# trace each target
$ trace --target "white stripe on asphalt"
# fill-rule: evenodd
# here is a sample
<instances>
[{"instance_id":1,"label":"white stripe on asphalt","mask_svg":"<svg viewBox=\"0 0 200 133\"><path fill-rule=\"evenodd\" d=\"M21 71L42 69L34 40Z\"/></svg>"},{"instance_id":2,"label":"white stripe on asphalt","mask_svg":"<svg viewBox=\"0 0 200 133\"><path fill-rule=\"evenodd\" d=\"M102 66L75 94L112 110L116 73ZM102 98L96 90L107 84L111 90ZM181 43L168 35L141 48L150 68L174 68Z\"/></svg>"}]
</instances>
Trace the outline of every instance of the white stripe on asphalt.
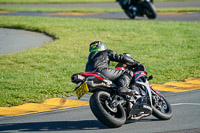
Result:
<instances>
[{"instance_id":1,"label":"white stripe on asphalt","mask_svg":"<svg viewBox=\"0 0 200 133\"><path fill-rule=\"evenodd\" d=\"M200 106L200 103L174 103L176 104L171 104L171 106L175 106L184 105L195 105Z\"/></svg>"}]
</instances>

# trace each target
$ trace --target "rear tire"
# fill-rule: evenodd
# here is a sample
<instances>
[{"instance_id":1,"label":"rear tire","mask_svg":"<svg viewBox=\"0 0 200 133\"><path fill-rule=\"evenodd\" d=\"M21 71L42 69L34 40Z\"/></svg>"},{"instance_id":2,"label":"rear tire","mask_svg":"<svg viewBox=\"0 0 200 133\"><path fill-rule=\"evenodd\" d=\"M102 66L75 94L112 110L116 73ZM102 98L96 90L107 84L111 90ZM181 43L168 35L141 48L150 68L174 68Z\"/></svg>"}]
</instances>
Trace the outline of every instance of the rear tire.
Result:
<instances>
[{"instance_id":1,"label":"rear tire","mask_svg":"<svg viewBox=\"0 0 200 133\"><path fill-rule=\"evenodd\" d=\"M93 94L90 99L90 107L93 113L99 121L103 123L105 125L111 128L114 128L122 126L125 123L126 119L126 113L122 105L118 105L117 108L113 109L115 111L112 111L112 109L107 107L108 105L109 104L105 105L110 101L108 99L110 98L110 94L107 92L102 91L98 91Z\"/></svg>"},{"instance_id":2,"label":"rear tire","mask_svg":"<svg viewBox=\"0 0 200 133\"><path fill-rule=\"evenodd\" d=\"M137 15L133 15L133 12L127 9L128 10L124 10L125 14L131 19L135 19L135 16Z\"/></svg>"}]
</instances>

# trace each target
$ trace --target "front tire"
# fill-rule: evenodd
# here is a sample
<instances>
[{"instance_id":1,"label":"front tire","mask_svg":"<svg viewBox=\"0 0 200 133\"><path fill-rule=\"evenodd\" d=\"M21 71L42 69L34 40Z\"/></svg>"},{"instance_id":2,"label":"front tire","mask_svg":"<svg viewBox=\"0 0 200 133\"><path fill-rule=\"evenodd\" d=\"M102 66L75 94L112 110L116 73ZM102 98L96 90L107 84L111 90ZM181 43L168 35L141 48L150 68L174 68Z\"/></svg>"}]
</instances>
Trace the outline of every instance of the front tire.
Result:
<instances>
[{"instance_id":1,"label":"front tire","mask_svg":"<svg viewBox=\"0 0 200 133\"><path fill-rule=\"evenodd\" d=\"M146 1L143 3L144 13L149 19L155 19L157 16L156 8L155 7L151 2L146 2Z\"/></svg>"},{"instance_id":2,"label":"front tire","mask_svg":"<svg viewBox=\"0 0 200 133\"><path fill-rule=\"evenodd\" d=\"M105 125L111 128L114 128L122 126L125 123L126 119L126 113L122 105L118 105L116 108L112 108L108 107L109 97L110 99L110 94L107 92L102 91L98 91L93 94L90 99L90 107L93 113L100 122L101 122Z\"/></svg>"},{"instance_id":3,"label":"front tire","mask_svg":"<svg viewBox=\"0 0 200 133\"><path fill-rule=\"evenodd\" d=\"M161 98L155 103L154 101L153 105L152 110L153 108L152 115L154 116L161 120L169 120L172 116L172 108L168 101L164 98L165 97L161 95L159 98Z\"/></svg>"}]
</instances>

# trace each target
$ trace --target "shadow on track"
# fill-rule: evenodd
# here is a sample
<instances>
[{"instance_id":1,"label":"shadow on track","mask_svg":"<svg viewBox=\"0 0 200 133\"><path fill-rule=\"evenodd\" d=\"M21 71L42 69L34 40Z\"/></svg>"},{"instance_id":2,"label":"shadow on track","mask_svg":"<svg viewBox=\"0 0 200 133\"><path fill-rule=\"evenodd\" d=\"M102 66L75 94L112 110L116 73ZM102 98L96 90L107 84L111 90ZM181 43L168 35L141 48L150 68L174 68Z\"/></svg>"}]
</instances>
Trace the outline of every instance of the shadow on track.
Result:
<instances>
[{"instance_id":1,"label":"shadow on track","mask_svg":"<svg viewBox=\"0 0 200 133\"><path fill-rule=\"evenodd\" d=\"M135 120L127 120L125 124L130 124L140 122L145 122L158 121L162 121L156 118L152 119L153 118L147 119L149 118L141 118L143 119Z\"/></svg>"},{"instance_id":2,"label":"shadow on track","mask_svg":"<svg viewBox=\"0 0 200 133\"><path fill-rule=\"evenodd\" d=\"M106 129L107 127L101 124L99 121L95 120L84 120L82 121L61 121L43 122L38 122L20 123L12 123L0 124L0 131L17 131L21 132L28 131L68 131L85 130L91 130Z\"/></svg>"},{"instance_id":3,"label":"shadow on track","mask_svg":"<svg viewBox=\"0 0 200 133\"><path fill-rule=\"evenodd\" d=\"M29 132L34 131L70 131L87 130L96 130L105 129L109 129L109 128L100 123L98 120L84 120L82 121L61 121L43 122L37 122L19 123L12 123L0 124L0 131L16 131L20 132L31 131ZM127 124L131 124L131 123L156 121L159 121L156 119L140 119L142 120L132 121L130 120L125 123Z\"/></svg>"}]
</instances>

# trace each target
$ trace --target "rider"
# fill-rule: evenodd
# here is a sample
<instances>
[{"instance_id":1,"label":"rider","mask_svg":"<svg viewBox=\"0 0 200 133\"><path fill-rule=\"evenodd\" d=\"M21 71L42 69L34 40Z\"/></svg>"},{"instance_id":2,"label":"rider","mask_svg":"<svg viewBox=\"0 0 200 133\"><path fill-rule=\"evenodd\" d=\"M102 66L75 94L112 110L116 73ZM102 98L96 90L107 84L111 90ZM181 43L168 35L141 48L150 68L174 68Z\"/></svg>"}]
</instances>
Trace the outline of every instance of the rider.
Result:
<instances>
[{"instance_id":1,"label":"rider","mask_svg":"<svg viewBox=\"0 0 200 133\"><path fill-rule=\"evenodd\" d=\"M90 44L89 51L90 53L88 57L88 62L87 62L85 71L88 72L99 72L109 79L113 81L117 81L118 82L119 90L119 94L124 95L133 95L132 91L129 89L128 88L131 80L133 76L133 72L128 70L121 70L113 69L109 68L109 65L110 61L123 62L124 62L130 65L136 65L140 62L138 62L134 60L129 56L123 55L119 55L114 52L111 50L107 49L104 43L100 41L95 41Z\"/></svg>"}]
</instances>

